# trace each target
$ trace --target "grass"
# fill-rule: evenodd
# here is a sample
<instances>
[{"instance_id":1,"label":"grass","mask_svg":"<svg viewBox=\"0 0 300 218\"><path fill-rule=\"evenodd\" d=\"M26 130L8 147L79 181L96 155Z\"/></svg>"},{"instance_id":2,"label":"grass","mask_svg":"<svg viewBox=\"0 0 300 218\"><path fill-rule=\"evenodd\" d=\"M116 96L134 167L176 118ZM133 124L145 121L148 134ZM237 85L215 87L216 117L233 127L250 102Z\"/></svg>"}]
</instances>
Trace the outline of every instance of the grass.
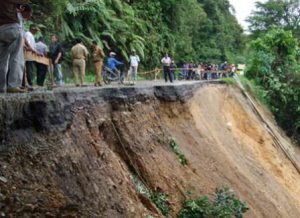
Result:
<instances>
[{"instance_id":1,"label":"grass","mask_svg":"<svg viewBox=\"0 0 300 218\"><path fill-rule=\"evenodd\" d=\"M167 194L164 193L160 191L161 192L156 192L148 189L139 178L137 175L132 174L131 177L132 180L135 185L137 192L144 195L148 197L156 206L161 212L164 216L167 216L170 212L170 206ZM150 215L149 215L150 217L152 216Z\"/></svg>"},{"instance_id":2,"label":"grass","mask_svg":"<svg viewBox=\"0 0 300 218\"><path fill-rule=\"evenodd\" d=\"M264 105L270 108L269 100L268 96L268 92L265 90L260 86L256 84L254 80L250 80L248 79L244 76L239 76L239 78L242 84L245 88L247 92L251 94L253 96ZM224 78L220 80L228 85L233 85L233 86L237 85L237 84L234 78Z\"/></svg>"},{"instance_id":3,"label":"grass","mask_svg":"<svg viewBox=\"0 0 300 218\"><path fill-rule=\"evenodd\" d=\"M208 218L212 217L221 218L232 218L230 217L242 218L244 213L246 213L249 209L248 205L244 202L238 199L232 189L227 187L223 187L225 188L220 188L216 190L215 195L215 199L211 200L206 196L202 196L196 199L189 199L184 202L182 208L179 213L177 217L180 218L201 218L199 217Z\"/></svg>"},{"instance_id":4,"label":"grass","mask_svg":"<svg viewBox=\"0 0 300 218\"><path fill-rule=\"evenodd\" d=\"M235 85L236 83L235 79L231 77L227 77L229 78L222 78L221 81L228 85Z\"/></svg>"},{"instance_id":5,"label":"grass","mask_svg":"<svg viewBox=\"0 0 300 218\"><path fill-rule=\"evenodd\" d=\"M178 156L180 163L184 166L188 164L188 162L185 156L180 149L179 145L176 142L172 137L170 137L168 142L174 153Z\"/></svg>"},{"instance_id":6,"label":"grass","mask_svg":"<svg viewBox=\"0 0 300 218\"><path fill-rule=\"evenodd\" d=\"M85 82L88 83L95 83L96 79L95 75L93 74L87 74L85 77Z\"/></svg>"},{"instance_id":7,"label":"grass","mask_svg":"<svg viewBox=\"0 0 300 218\"><path fill-rule=\"evenodd\" d=\"M239 76L241 82L245 88L247 92L248 92L253 96L259 101L263 104L269 108L271 108L270 105L269 101L268 92L265 90L260 86L256 84L254 80L250 80L248 79L244 76Z\"/></svg>"},{"instance_id":8,"label":"grass","mask_svg":"<svg viewBox=\"0 0 300 218\"><path fill-rule=\"evenodd\" d=\"M162 213L165 217L166 216L170 213L170 208L168 200L168 196L165 193L161 192L152 192L150 196L150 199L157 207Z\"/></svg>"}]
</instances>

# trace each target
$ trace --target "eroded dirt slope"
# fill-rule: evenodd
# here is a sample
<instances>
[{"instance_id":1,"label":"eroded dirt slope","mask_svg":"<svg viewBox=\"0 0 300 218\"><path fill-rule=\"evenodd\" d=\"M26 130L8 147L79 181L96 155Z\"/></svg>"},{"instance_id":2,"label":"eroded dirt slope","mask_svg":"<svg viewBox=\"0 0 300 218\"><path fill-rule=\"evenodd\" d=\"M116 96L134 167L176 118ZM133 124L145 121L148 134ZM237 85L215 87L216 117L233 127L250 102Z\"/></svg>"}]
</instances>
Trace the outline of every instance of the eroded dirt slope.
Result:
<instances>
[{"instance_id":1,"label":"eroded dirt slope","mask_svg":"<svg viewBox=\"0 0 300 218\"><path fill-rule=\"evenodd\" d=\"M190 191L194 197L206 194L212 194L217 187L226 185L232 187L240 197L248 203L251 209L245 217L300 217L300 175L281 150L276 147L272 138L239 90L225 85L217 84L200 84L174 87L166 87L96 90L77 92L67 92L8 99L1 99L0 110L1 133L0 174L0 210L5 216L16 217L144 217L151 214L158 217L162 217L153 204L138 193L130 177L133 172L139 174L151 189L161 191L168 194L173 216L179 211L182 202ZM175 139L188 161L188 166L182 166L167 142L171 136ZM281 140L289 144L285 137L281 136Z\"/></svg>"}]
</instances>

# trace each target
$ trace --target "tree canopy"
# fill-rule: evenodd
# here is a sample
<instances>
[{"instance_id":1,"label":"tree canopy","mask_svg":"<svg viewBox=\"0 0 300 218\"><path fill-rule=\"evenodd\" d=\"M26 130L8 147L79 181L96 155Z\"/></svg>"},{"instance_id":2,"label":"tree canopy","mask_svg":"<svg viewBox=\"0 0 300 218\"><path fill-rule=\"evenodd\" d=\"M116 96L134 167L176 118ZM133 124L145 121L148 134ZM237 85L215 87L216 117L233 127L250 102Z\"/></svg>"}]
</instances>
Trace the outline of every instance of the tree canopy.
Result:
<instances>
[{"instance_id":1,"label":"tree canopy","mask_svg":"<svg viewBox=\"0 0 300 218\"><path fill-rule=\"evenodd\" d=\"M258 85L262 86L265 91L265 98L274 114L277 121L286 132L300 143L300 69L299 24L300 2L296 0L285 1L281 0L278 1L270 0L265 3L257 3L258 9L249 18L252 34L253 41L251 42L247 66L247 77L254 80Z\"/></svg>"},{"instance_id":2,"label":"tree canopy","mask_svg":"<svg viewBox=\"0 0 300 218\"><path fill-rule=\"evenodd\" d=\"M256 9L248 19L250 25L249 29L252 34L256 37L264 33L274 26L282 28L286 30L290 30L298 37L300 37L300 13L299 0L270 0L264 3L260 2L256 2Z\"/></svg>"},{"instance_id":3,"label":"tree canopy","mask_svg":"<svg viewBox=\"0 0 300 218\"><path fill-rule=\"evenodd\" d=\"M95 40L103 47L105 51L113 50L126 60L133 47L143 59L143 65L147 68L152 68L158 65L161 57L163 53L168 52L179 61L207 61L216 60L222 61L227 60L234 61L234 57L243 50L244 42L243 30L232 13L231 7L228 0L211 1L207 0L92 0L46 0L44 1L32 0L34 7L34 14L33 21L40 25L44 36L53 33L59 33L60 36L68 45L74 38L79 37L83 39L85 43L90 43L91 40Z\"/></svg>"}]
</instances>

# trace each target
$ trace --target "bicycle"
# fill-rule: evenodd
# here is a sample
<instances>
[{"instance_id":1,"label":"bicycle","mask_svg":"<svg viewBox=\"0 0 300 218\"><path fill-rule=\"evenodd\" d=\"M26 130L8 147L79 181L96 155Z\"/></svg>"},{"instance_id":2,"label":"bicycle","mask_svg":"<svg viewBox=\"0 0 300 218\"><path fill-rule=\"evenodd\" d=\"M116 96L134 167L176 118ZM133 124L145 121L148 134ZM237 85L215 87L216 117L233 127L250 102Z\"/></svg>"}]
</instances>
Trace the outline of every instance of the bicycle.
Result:
<instances>
[{"instance_id":1,"label":"bicycle","mask_svg":"<svg viewBox=\"0 0 300 218\"><path fill-rule=\"evenodd\" d=\"M121 83L122 84L124 83L125 75L124 76L124 71L122 70L123 69L119 70L120 74L120 76L118 72L112 70L106 66L105 66L102 72L102 76L104 83L108 85L112 83L110 82L114 82L116 81Z\"/></svg>"}]
</instances>

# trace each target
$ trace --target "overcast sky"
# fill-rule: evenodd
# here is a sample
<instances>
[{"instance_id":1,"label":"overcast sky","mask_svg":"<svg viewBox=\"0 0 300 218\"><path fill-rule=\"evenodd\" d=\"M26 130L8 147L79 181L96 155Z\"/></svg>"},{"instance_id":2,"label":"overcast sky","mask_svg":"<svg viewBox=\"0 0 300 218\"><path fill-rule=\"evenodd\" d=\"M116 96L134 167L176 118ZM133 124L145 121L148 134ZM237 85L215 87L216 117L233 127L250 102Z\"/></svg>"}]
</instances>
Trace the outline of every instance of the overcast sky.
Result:
<instances>
[{"instance_id":1,"label":"overcast sky","mask_svg":"<svg viewBox=\"0 0 300 218\"><path fill-rule=\"evenodd\" d=\"M267 0L229 0L230 2L234 7L236 11L236 15L239 22L244 28L246 30L248 26L247 22L245 22L245 19L250 15L251 11L255 9L255 2L259 1L260 2L264 2Z\"/></svg>"}]
</instances>

